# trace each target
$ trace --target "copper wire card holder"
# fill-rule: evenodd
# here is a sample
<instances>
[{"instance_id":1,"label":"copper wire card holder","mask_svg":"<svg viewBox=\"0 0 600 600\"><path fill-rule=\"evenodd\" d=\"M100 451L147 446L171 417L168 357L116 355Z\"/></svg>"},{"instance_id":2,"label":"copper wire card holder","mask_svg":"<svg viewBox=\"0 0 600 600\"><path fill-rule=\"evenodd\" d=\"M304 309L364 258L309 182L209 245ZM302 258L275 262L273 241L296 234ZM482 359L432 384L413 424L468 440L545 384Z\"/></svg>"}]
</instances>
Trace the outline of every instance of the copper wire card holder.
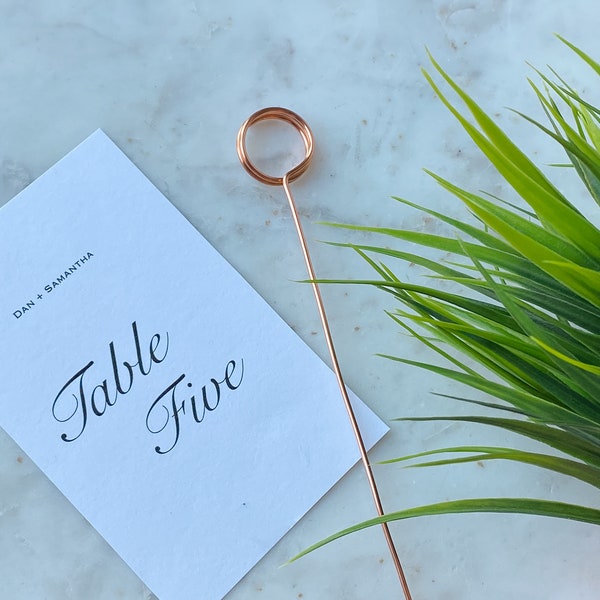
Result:
<instances>
[{"instance_id":1,"label":"copper wire card holder","mask_svg":"<svg viewBox=\"0 0 600 600\"><path fill-rule=\"evenodd\" d=\"M337 357L321 295L296 206L289 184L302 175L308 168L313 155L313 135L308 125L300 116L288 109L277 107L268 107L260 110L251 115L242 125L238 132L236 147L239 158L243 166L250 175L264 184L283 187L290 207L314 294L328 349L339 387L359 449L361 459L369 484L378 516L383 516L384 512L379 493L358 423L348 395ZM256 168L248 156L246 148L246 134L253 125L266 120L279 120L290 124L300 135L305 145L305 156L299 164L280 177L268 175ZM400 581L401 586L406 600L412 599L399 557L387 523L383 522L381 526Z\"/></svg>"}]
</instances>

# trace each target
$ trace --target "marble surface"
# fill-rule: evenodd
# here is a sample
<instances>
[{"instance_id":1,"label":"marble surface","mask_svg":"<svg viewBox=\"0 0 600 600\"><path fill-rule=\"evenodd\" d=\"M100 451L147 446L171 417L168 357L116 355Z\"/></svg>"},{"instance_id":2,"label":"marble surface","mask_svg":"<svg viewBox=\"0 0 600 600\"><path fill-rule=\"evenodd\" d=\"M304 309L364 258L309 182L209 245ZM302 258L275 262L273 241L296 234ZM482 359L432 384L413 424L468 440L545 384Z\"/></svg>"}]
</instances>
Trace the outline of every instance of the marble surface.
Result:
<instances>
[{"instance_id":1,"label":"marble surface","mask_svg":"<svg viewBox=\"0 0 600 600\"><path fill-rule=\"evenodd\" d=\"M534 74L525 61L542 68L548 63L597 102L598 79L552 36L556 31L600 57L596 1L441 0L268 2L171 0L167 2L0 0L0 203L4 203L98 127L102 127L158 187L326 361L326 350L309 288L295 281L304 277L303 265L281 191L254 183L239 166L234 146L238 126L253 110L270 105L286 105L304 116L314 129L317 145L314 165L294 187L319 275L360 276L369 273L353 253L321 244L319 240L371 239L325 228L320 220L435 230L438 226L389 199L395 193L462 217L462 209L420 171L425 166L467 186L501 194L508 191L434 97L419 71L427 61L425 46L542 163L562 160L554 147L503 107L507 105L541 116L525 80ZM600 533L592 526L524 516L479 515L421 519L392 526L415 599L476 600L567 598L585 600L598 598ZM151 593L7 436L0 430L0 596L3 600L152 599ZM290 556L331 532L374 515L363 474L356 467L235 587L226 600L401 598L401 594L379 530L369 530L339 541L290 566L279 568ZM370 290L338 287L323 290L347 383L383 418L465 410L431 395L430 391L454 392L453 385L374 357L376 351L427 356L421 346L395 331L383 313L391 301ZM452 498L513 493L599 505L596 491L546 472L514 465L494 463L415 472L388 466L375 467L387 510ZM374 460L457 443L512 444L507 434L458 425L392 423L392 431L372 454ZM251 150L267 165L283 167L295 158L285 150L289 134L273 127L257 132ZM559 185L575 198L584 196L572 180L564 176ZM402 276L416 281L420 276L406 267Z\"/></svg>"}]
</instances>

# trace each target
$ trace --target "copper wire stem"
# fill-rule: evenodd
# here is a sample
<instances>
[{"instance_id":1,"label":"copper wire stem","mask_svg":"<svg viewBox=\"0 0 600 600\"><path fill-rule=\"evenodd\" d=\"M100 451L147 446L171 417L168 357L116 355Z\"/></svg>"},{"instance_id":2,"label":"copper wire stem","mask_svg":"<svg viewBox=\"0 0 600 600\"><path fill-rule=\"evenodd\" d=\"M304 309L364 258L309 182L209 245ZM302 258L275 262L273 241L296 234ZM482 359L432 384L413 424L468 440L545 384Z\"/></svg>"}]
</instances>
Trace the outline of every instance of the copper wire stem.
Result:
<instances>
[{"instance_id":1,"label":"copper wire stem","mask_svg":"<svg viewBox=\"0 0 600 600\"><path fill-rule=\"evenodd\" d=\"M384 512L378 489L363 439L347 390L339 364L323 302L307 244L294 199L289 184L307 170L312 157L313 139L311 130L303 119L288 109L275 107L263 109L252 115L241 127L237 139L237 152L244 168L259 181L271 185L282 185L286 195L297 232L305 263L315 298L327 346L342 398L355 436L363 467L367 477L378 516L383 516ZM304 160L282 177L272 177L261 172L252 164L247 155L245 145L245 135L248 128L255 123L265 119L277 119L286 121L296 129L304 141L306 152ZM413 600L408 585L388 524L384 522L381 526L406 600Z\"/></svg>"},{"instance_id":2,"label":"copper wire stem","mask_svg":"<svg viewBox=\"0 0 600 600\"><path fill-rule=\"evenodd\" d=\"M300 220L293 196L289 187L288 175L283 176L283 187L286 194L296 228L317 306L328 349L338 384L358 446L362 462L377 511L378 516L383 516L384 512L378 489L362 436L347 390L339 364L319 287L316 281L316 277ZM412 600L410 592L396 548L387 523L382 523L381 526L397 572L399 577L406 600Z\"/></svg>"}]
</instances>

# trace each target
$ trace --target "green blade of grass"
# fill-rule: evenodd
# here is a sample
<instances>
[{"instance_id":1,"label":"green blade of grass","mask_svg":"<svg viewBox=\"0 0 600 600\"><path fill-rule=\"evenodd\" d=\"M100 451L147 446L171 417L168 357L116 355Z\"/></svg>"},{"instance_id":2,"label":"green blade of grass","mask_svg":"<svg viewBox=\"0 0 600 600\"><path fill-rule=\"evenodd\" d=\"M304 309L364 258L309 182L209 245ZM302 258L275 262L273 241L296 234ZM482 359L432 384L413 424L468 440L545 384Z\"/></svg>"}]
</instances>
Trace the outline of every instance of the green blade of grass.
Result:
<instances>
[{"instance_id":1,"label":"green blade of grass","mask_svg":"<svg viewBox=\"0 0 600 600\"><path fill-rule=\"evenodd\" d=\"M506 239L505 235L498 231L494 225L488 221L490 215L494 217L494 223L501 221L512 230L533 241L538 245L551 249L553 254L560 256L569 261L586 266L599 266L593 259L594 255L577 247L571 242L572 238L557 235L521 216L475 194L469 193L430 171L425 171L443 187L461 199L483 222L502 235ZM553 214L555 220L569 221L570 215ZM528 255L511 241L510 246L520 251L524 256ZM476 206L479 211L474 211Z\"/></svg>"},{"instance_id":2,"label":"green blade of grass","mask_svg":"<svg viewBox=\"0 0 600 600\"><path fill-rule=\"evenodd\" d=\"M336 540L355 532L377 525L417 517L472 513L516 513L559 518L600 525L600 510L576 505L552 501L526 498L484 498L480 499L467 499L444 502L393 512L362 522L338 532L318 542L290 559L289 564L310 553Z\"/></svg>"},{"instance_id":3,"label":"green blade of grass","mask_svg":"<svg viewBox=\"0 0 600 600\"><path fill-rule=\"evenodd\" d=\"M397 362L418 367L449 379L461 383L509 403L523 411L526 415L552 422L556 422L575 427L597 424L592 417L597 416L597 411L586 410L583 415L523 391L491 381L481 376L474 376L443 367L410 359L381 354L381 356Z\"/></svg>"},{"instance_id":4,"label":"green blade of grass","mask_svg":"<svg viewBox=\"0 0 600 600\"><path fill-rule=\"evenodd\" d=\"M597 437L592 439L585 435L584 430L570 429L564 429L549 422L544 423L524 420L510 419L503 417L493 417L472 415L471 416L405 417L394 419L398 421L425 422L436 421L465 422L493 426L524 436L547 445L573 457L594 465L600 468L600 444Z\"/></svg>"},{"instance_id":5,"label":"green blade of grass","mask_svg":"<svg viewBox=\"0 0 600 600\"><path fill-rule=\"evenodd\" d=\"M461 464L493 460L506 460L518 462L557 472L577 479L600 489L600 468L566 458L540 453L522 451L510 448L503 448L479 446L463 446L437 449L383 461L377 464L394 464L437 455L457 454L470 453L470 456L453 457L437 460L414 463L404 466L408 468L418 468Z\"/></svg>"},{"instance_id":6,"label":"green blade of grass","mask_svg":"<svg viewBox=\"0 0 600 600\"><path fill-rule=\"evenodd\" d=\"M557 38L566 45L572 50L590 66L596 73L596 74L600 75L600 64L594 60L587 54L579 48L561 36L557 34Z\"/></svg>"},{"instance_id":7,"label":"green blade of grass","mask_svg":"<svg viewBox=\"0 0 600 600\"><path fill-rule=\"evenodd\" d=\"M478 106L443 70L432 58L434 66L465 104L481 127L485 135L467 121L461 114L448 100L429 75L425 71L425 76L442 101L458 120L473 140L506 180L534 210L544 224L551 230L563 234L566 239L578 239L581 235L583 248L596 260L600 259L600 233L547 179L532 162Z\"/></svg>"}]
</instances>

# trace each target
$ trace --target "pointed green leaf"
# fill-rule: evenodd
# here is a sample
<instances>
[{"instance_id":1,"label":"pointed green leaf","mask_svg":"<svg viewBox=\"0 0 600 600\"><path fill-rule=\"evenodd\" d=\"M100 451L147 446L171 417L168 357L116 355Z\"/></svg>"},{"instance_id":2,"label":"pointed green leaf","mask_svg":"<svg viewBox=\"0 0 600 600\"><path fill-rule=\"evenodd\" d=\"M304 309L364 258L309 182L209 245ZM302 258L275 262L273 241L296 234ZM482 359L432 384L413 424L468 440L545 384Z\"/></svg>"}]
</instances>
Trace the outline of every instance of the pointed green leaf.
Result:
<instances>
[{"instance_id":1,"label":"pointed green leaf","mask_svg":"<svg viewBox=\"0 0 600 600\"><path fill-rule=\"evenodd\" d=\"M417 517L472 513L515 513L560 518L600 525L600 510L576 505L552 501L526 498L483 498L481 499L468 499L443 502L389 513L363 522L338 532L318 542L292 558L289 563L293 562L319 548L347 535L373 526L400 520Z\"/></svg>"}]
</instances>

